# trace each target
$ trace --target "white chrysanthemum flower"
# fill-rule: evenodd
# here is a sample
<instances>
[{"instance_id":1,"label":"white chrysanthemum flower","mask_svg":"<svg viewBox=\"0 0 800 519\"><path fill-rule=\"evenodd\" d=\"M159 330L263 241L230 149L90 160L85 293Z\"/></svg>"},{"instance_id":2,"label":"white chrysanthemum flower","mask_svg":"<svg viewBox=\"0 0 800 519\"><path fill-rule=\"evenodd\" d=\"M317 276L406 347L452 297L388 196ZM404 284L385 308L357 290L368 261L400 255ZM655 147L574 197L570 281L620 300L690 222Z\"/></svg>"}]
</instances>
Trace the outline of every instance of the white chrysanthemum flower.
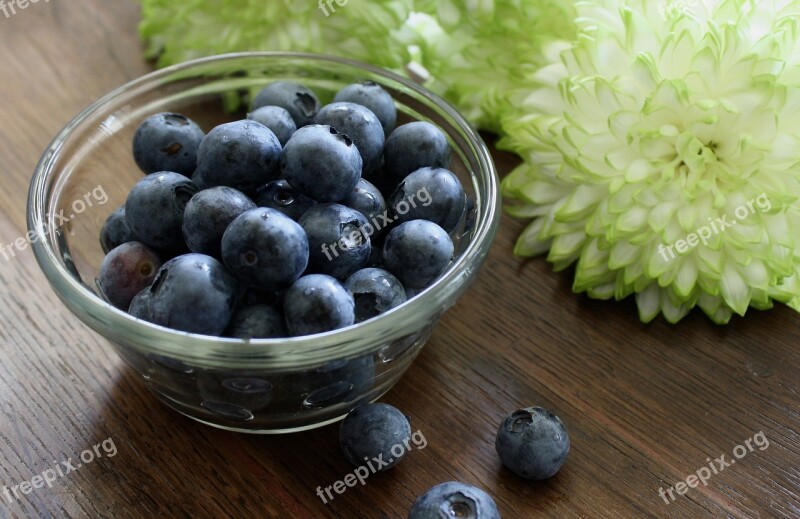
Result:
<instances>
[{"instance_id":1,"label":"white chrysanthemum flower","mask_svg":"<svg viewBox=\"0 0 800 519\"><path fill-rule=\"evenodd\" d=\"M275 51L301 51L337 54L400 70L409 60L407 37L416 36L404 27L412 8L412 0L348 0L341 2L327 0L303 2L292 0L142 0L142 20L139 32L148 45L148 57L158 57L160 67L204 56L233 52L266 50Z\"/></svg>"},{"instance_id":2,"label":"white chrysanthemum flower","mask_svg":"<svg viewBox=\"0 0 800 519\"><path fill-rule=\"evenodd\" d=\"M748 307L769 308L773 299L800 309L798 234L800 222L797 200L800 195L800 0L674 0L664 3L654 0L598 0L577 2L579 37L568 49L552 48L553 62L529 77L527 83L541 88L519 88L511 97L523 114L505 118L503 146L522 155L526 162L504 180L504 193L520 202L511 211L534 220L520 237L515 252L526 257L549 251L548 258L558 271L576 263L574 290L599 298L622 298L635 293L641 319L648 322L661 312L670 323L678 321L697 304L714 322L726 323L733 313L743 315Z\"/></svg>"},{"instance_id":3,"label":"white chrysanthemum flower","mask_svg":"<svg viewBox=\"0 0 800 519\"><path fill-rule=\"evenodd\" d=\"M407 25L417 33L415 41L420 49L415 58L431 76L424 85L455 104L472 123L484 129L499 131L502 117L518 110L508 102L507 92L525 82L525 77L546 63L543 51L547 44L554 40L572 40L575 35L573 0L415 0L413 13Z\"/></svg>"}]
</instances>

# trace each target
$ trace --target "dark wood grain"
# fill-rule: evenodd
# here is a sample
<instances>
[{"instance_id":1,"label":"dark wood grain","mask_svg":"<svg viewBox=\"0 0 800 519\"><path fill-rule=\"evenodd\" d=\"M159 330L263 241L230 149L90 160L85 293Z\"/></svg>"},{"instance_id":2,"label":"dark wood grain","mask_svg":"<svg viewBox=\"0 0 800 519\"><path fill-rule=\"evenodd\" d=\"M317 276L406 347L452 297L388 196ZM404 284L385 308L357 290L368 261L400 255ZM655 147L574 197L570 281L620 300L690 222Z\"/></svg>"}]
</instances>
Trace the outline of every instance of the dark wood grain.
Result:
<instances>
[{"instance_id":1,"label":"dark wood grain","mask_svg":"<svg viewBox=\"0 0 800 519\"><path fill-rule=\"evenodd\" d=\"M800 347L800 316L785 307L755 313L719 328L696 312L675 327L659 319L648 325L639 323L634 304L593 301L571 293L570 273L554 274L543 258L525 262L511 256L512 242L524 224L504 216L500 234L477 283L444 318L415 364L384 400L404 410L429 442L390 473L376 475L325 505L314 493L352 471L338 451L336 425L292 436L268 437L238 435L195 424L159 404L105 342L59 304L27 249L7 262L0 256L0 396L0 485L13 486L111 437L118 454L100 458L11 504L0 492L0 517L157 517L404 518L416 496L440 481L459 480L478 485L495 497L504 518L559 517L800 517ZM53 0L34 4L10 18L0 18L0 242L7 243L24 234L27 185L42 148L73 115L102 94L152 69L142 58L136 32L138 5L126 0ZM571 433L572 451L562 471L548 482L523 482L501 467L493 449L497 425L507 411L538 404L559 414ZM756 450L667 506L657 489L670 487L724 453L729 460L734 447L763 430L770 447ZM498 153L496 159L503 175L516 164L514 157Z\"/></svg>"}]
</instances>

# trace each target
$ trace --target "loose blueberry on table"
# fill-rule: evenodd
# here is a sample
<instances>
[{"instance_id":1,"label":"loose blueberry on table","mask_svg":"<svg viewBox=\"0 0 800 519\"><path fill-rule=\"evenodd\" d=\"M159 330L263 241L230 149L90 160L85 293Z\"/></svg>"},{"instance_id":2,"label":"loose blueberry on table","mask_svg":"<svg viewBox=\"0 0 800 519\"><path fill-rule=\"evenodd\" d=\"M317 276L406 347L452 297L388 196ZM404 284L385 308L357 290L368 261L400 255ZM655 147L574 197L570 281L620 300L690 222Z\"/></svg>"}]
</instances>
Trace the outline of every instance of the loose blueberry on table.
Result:
<instances>
[{"instance_id":1,"label":"loose blueberry on table","mask_svg":"<svg viewBox=\"0 0 800 519\"><path fill-rule=\"evenodd\" d=\"M556 415L539 407L531 407L516 411L505 418L498 431L496 439L496 450L502 463L513 472L525 478L537 480L546 479L556 474L566 460L570 446L569 436L562 422Z\"/></svg>"},{"instance_id":2,"label":"loose blueberry on table","mask_svg":"<svg viewBox=\"0 0 800 519\"><path fill-rule=\"evenodd\" d=\"M340 426L340 442L343 453L348 462L357 467L372 463L376 471L384 471L396 466L406 454L411 436L411 428L408 420L404 414L396 408L387 404L377 403L372 403L357 407L349 413ZM402 451L398 456L398 451Z\"/></svg>"},{"instance_id":3,"label":"loose blueberry on table","mask_svg":"<svg viewBox=\"0 0 800 519\"><path fill-rule=\"evenodd\" d=\"M422 495L414 504L407 519L449 519L454 518L477 519L500 519L500 514L493 499L481 489L461 482L447 482L435 486Z\"/></svg>"}]
</instances>

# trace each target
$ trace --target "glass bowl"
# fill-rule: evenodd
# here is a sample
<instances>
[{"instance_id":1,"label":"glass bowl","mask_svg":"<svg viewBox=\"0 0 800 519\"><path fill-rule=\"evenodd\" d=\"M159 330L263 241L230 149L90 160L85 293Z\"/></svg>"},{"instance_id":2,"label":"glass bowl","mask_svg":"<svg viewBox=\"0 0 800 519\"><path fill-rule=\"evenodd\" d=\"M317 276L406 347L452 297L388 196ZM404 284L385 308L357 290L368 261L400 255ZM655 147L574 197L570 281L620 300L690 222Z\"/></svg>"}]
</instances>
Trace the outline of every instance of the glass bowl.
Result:
<instances>
[{"instance_id":1,"label":"glass bowl","mask_svg":"<svg viewBox=\"0 0 800 519\"><path fill-rule=\"evenodd\" d=\"M262 52L233 54L196 60L151 73L118 89L86 108L59 133L37 164L29 192L28 223L36 259L60 300L83 322L109 340L113 347L161 400L184 415L213 426L242 432L277 433L305 430L339 420L353 407L380 397L394 385L416 357L441 315L452 305L474 279L486 257L498 227L500 205L497 176L489 152L478 134L453 107L418 85L391 72L346 59L311 54ZM456 258L437 281L408 302L372 320L324 334L286 339L242 340L210 337L176 331L138 320L106 303L98 294L95 281L103 256L98 238L103 222L114 209L123 204L130 189L142 176L131 157L131 139L138 124L148 116L163 111L180 112L195 120L207 131L221 123L245 117L248 99L263 86L276 80L293 80L311 87L326 104L342 86L365 79L380 84L396 99L399 124L414 120L426 120L439 126L448 137L453 150L452 168L468 191L468 208L454 236Z\"/></svg>"}]
</instances>

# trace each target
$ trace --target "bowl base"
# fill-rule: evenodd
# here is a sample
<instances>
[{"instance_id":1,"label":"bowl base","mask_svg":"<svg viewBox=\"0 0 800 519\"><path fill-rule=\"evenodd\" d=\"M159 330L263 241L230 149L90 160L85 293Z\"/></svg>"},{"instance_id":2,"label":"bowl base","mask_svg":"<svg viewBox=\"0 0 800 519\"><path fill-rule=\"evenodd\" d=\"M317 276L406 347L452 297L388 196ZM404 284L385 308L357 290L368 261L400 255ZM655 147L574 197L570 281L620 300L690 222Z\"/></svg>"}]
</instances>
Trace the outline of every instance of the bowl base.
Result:
<instances>
[{"instance_id":1,"label":"bowl base","mask_svg":"<svg viewBox=\"0 0 800 519\"><path fill-rule=\"evenodd\" d=\"M307 431L326 426L335 423L344 419L348 413L316 423L303 426L271 429L265 428L247 428L221 424L204 420L191 414L186 409L184 405L166 396L151 390L159 400L173 410L184 416L202 424L227 431L257 435L270 435L287 434ZM388 388L373 398L368 402L376 402L388 392Z\"/></svg>"}]
</instances>

